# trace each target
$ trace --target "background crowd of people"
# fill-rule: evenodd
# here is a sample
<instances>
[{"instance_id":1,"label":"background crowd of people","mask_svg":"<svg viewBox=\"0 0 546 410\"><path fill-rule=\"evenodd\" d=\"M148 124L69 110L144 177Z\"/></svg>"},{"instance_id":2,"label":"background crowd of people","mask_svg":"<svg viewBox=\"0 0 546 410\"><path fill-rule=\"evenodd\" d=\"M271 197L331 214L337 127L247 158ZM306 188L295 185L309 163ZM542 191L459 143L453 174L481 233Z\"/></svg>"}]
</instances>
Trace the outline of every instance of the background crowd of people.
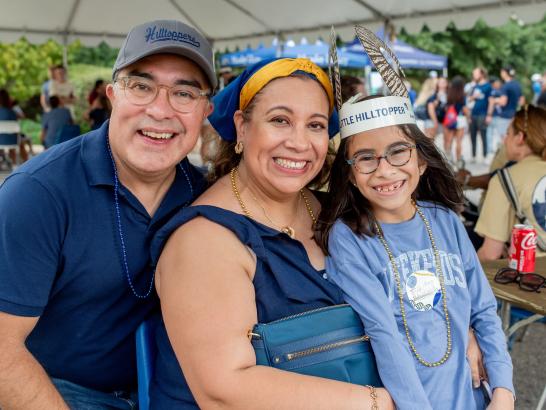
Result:
<instances>
[{"instance_id":1,"label":"background crowd of people","mask_svg":"<svg viewBox=\"0 0 546 410\"><path fill-rule=\"evenodd\" d=\"M460 162L462 158L462 140L468 135L471 146L471 158L463 158L472 162L483 161L489 163L500 146L510 123L513 119L518 108L529 102L546 106L546 72L541 76L534 75L532 101L526 101L522 88L516 76L513 66L507 65L500 70L498 77L489 75L484 67L473 68L471 81L465 82L464 78L457 76L449 80L444 77L438 77L435 71L424 82L414 105L415 114L422 122L422 126L429 137L434 138L439 135L443 135L443 148L447 157L455 163ZM480 157L478 149L480 143L482 150ZM456 147L453 153L453 141Z\"/></svg>"},{"instance_id":2,"label":"background crowd of people","mask_svg":"<svg viewBox=\"0 0 546 410\"><path fill-rule=\"evenodd\" d=\"M99 128L110 116L111 106L105 94L106 84L104 80L97 79L87 98L87 107L78 119L76 115L75 104L77 100L75 88L68 79L66 67L62 65L49 66L48 73L48 79L42 84L39 101L41 109L41 122L40 141L44 150L79 135L83 129L93 130ZM14 145L18 144L18 148L9 149L7 153L0 149L0 170L8 171L12 169L14 165L25 162L35 151L30 137L22 133L4 133L0 131L0 145ZM7 89L0 89L0 121L17 121L25 118L25 114L16 100L12 99Z\"/></svg>"}]
</instances>

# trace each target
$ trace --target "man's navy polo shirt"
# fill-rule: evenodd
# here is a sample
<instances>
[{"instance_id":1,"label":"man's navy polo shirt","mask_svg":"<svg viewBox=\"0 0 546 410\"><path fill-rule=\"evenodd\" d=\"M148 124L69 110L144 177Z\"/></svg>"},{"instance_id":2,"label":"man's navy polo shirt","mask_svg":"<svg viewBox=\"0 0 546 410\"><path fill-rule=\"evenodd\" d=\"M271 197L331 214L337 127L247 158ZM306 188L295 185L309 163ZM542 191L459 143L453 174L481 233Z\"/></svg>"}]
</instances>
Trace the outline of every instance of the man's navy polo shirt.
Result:
<instances>
[{"instance_id":1,"label":"man's navy polo shirt","mask_svg":"<svg viewBox=\"0 0 546 410\"><path fill-rule=\"evenodd\" d=\"M0 311L20 316L41 317L27 340L27 346L51 377L61 378L94 389L109 391L133 388L136 381L134 333L139 324L159 306L154 290L146 300L135 297L130 289L123 266L119 231L115 213L113 167L107 148L108 121L99 129L54 147L23 165L7 179L0 189ZM192 200L188 182L181 167L186 171L196 196L204 187L202 175L185 159L177 169L176 178L152 219L141 203L124 187L120 185L119 202L128 266L137 293L146 294L152 278L149 245L156 231L178 210Z\"/></svg>"}]
</instances>

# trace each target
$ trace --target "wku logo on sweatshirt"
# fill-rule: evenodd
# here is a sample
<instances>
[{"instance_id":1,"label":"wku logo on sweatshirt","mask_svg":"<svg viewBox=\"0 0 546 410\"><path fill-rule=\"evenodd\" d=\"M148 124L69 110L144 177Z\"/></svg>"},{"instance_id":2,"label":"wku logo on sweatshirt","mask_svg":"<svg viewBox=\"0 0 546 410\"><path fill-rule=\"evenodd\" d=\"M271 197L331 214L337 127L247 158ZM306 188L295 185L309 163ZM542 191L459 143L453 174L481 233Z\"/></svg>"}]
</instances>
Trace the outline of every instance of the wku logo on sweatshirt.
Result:
<instances>
[{"instance_id":1,"label":"wku logo on sweatshirt","mask_svg":"<svg viewBox=\"0 0 546 410\"><path fill-rule=\"evenodd\" d=\"M434 256L432 248L414 251L409 251L398 256L395 259L400 276L402 287L404 289L407 278L413 273L419 271L428 271L436 274L434 267ZM446 286L457 286L461 288L467 288L466 277L462 261L460 255L443 251L439 251L444 279ZM389 291L389 300L395 298L396 284L390 262L386 268Z\"/></svg>"}]
</instances>

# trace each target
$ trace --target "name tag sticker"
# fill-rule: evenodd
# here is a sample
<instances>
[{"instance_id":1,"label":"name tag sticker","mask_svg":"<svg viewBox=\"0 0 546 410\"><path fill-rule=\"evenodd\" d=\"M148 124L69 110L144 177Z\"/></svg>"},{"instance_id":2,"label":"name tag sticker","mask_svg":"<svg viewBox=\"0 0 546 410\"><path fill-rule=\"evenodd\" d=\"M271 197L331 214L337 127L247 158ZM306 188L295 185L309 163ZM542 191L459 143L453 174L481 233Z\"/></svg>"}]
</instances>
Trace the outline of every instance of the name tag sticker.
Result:
<instances>
[{"instance_id":1,"label":"name tag sticker","mask_svg":"<svg viewBox=\"0 0 546 410\"><path fill-rule=\"evenodd\" d=\"M437 304L441 297L441 289L439 280L433 273L426 271L418 271L411 274L406 281L406 293L410 302L415 309L419 311L427 311L433 308Z\"/></svg>"}]
</instances>

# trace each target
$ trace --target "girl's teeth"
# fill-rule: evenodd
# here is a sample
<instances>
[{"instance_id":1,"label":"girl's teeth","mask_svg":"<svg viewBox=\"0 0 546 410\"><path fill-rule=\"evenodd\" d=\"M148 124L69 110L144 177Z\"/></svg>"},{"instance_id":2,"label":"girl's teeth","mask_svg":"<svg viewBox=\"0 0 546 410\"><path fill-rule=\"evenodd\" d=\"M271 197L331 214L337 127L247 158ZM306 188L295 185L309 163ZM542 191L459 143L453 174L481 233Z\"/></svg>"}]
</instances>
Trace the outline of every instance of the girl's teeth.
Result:
<instances>
[{"instance_id":1,"label":"girl's teeth","mask_svg":"<svg viewBox=\"0 0 546 410\"><path fill-rule=\"evenodd\" d=\"M275 158L275 163L276 163L282 167L290 169L303 169L306 164L306 161L293 161L280 158Z\"/></svg>"},{"instance_id":2,"label":"girl's teeth","mask_svg":"<svg viewBox=\"0 0 546 410\"><path fill-rule=\"evenodd\" d=\"M391 192L397 189L401 186L402 182L398 182L389 186L376 187L375 189L379 192Z\"/></svg>"},{"instance_id":3,"label":"girl's teeth","mask_svg":"<svg viewBox=\"0 0 546 410\"><path fill-rule=\"evenodd\" d=\"M142 131L142 134L148 137L155 139L167 139L171 138L174 134L170 133L159 133L148 131Z\"/></svg>"}]
</instances>

